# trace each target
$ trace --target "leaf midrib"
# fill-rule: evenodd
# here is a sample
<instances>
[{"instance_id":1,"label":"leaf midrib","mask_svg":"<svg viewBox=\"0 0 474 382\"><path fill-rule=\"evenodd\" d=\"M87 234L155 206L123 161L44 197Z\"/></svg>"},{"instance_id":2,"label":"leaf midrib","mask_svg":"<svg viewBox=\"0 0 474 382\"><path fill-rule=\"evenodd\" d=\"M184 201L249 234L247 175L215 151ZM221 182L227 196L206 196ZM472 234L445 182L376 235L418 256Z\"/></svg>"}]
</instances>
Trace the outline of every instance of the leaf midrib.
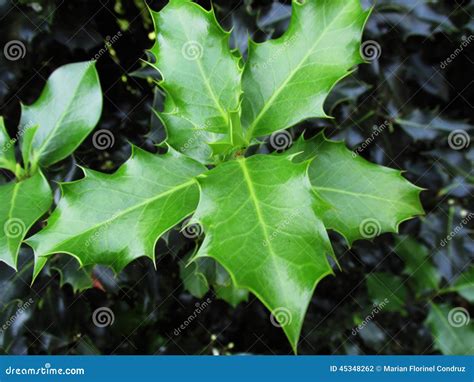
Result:
<instances>
[{"instance_id":1,"label":"leaf midrib","mask_svg":"<svg viewBox=\"0 0 474 382\"><path fill-rule=\"evenodd\" d=\"M318 191L323 191L344 194L354 196L362 198L365 198L377 200L385 202L389 202L395 204L401 205L407 207L411 209L413 208L413 206L407 203L402 202L397 200L380 197L374 195L363 193L359 193L340 189L325 187L313 186L313 190L314 189Z\"/></svg>"},{"instance_id":2,"label":"leaf midrib","mask_svg":"<svg viewBox=\"0 0 474 382\"><path fill-rule=\"evenodd\" d=\"M330 23L326 25L322 32L320 36L310 48L308 52L294 69L285 80L277 89L268 100L257 116L254 121L250 126L248 132L247 139L252 139L255 128L263 116L268 110L276 99L286 86L293 78L295 75L314 51L320 42L326 34L328 30L339 18L343 14L345 10L352 3L348 2L341 8L341 11L332 19Z\"/></svg>"},{"instance_id":3,"label":"leaf midrib","mask_svg":"<svg viewBox=\"0 0 474 382\"><path fill-rule=\"evenodd\" d=\"M36 156L41 160L40 156L54 136L54 133L58 130L69 111L71 106L75 100L78 90L81 86L82 81L90 69L89 65L79 80L70 99L65 110L61 115L52 130L48 133L46 138L40 146L39 150L37 150Z\"/></svg>"},{"instance_id":4,"label":"leaf midrib","mask_svg":"<svg viewBox=\"0 0 474 382\"><path fill-rule=\"evenodd\" d=\"M200 73L206 87L210 95L218 109L220 113L226 124L228 123L228 118L227 114L221 105L211 86L202 66L201 57L199 57L195 60ZM182 27L184 34L189 42L193 40L188 36L185 25L184 25L181 17L181 13L179 11L178 15L178 19Z\"/></svg>"},{"instance_id":5,"label":"leaf midrib","mask_svg":"<svg viewBox=\"0 0 474 382\"><path fill-rule=\"evenodd\" d=\"M76 238L77 236L81 236L90 232L98 230L102 226L111 224L112 222L125 215L136 210L141 208L162 198L170 195L182 189L190 186L197 181L193 178L192 180L188 181L159 194L156 196L134 206L128 208L117 214L115 214L110 218L99 223L79 233L72 238L68 238L55 245L54 248L58 248L72 239ZM50 251L43 253L43 255L50 253Z\"/></svg>"},{"instance_id":6,"label":"leaf midrib","mask_svg":"<svg viewBox=\"0 0 474 382\"><path fill-rule=\"evenodd\" d=\"M237 161L242 171L244 177L245 183L249 192L250 198L254 206L259 224L261 226L263 235L270 253L270 258L274 266L275 271L278 275L277 280L283 280L282 275L280 274L278 266L274 262L275 257L278 257L272 245L265 221L260 206L259 201L254 188L253 183L244 159ZM282 293L283 298L285 301L287 306L290 306L287 301L286 293ZM282 287L281 289L283 292L284 290Z\"/></svg>"}]
</instances>

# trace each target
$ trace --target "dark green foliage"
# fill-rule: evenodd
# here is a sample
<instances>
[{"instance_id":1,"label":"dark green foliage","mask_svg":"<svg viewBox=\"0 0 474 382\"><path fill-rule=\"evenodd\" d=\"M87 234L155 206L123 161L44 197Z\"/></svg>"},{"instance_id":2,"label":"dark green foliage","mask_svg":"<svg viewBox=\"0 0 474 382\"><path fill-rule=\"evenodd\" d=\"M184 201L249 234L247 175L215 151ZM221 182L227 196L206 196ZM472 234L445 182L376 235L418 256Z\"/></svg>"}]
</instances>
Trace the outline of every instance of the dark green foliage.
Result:
<instances>
[{"instance_id":1,"label":"dark green foliage","mask_svg":"<svg viewBox=\"0 0 474 382\"><path fill-rule=\"evenodd\" d=\"M328 137L342 139L361 156L380 164L409 171L404 175L415 184L428 190L421 195L427 216L400 225L400 231L421 248L429 269L410 279L408 275L415 263L409 263L391 234L383 235L372 242L358 241L347 251L343 238L334 233L332 238L343 274L325 279L320 283L306 317L299 354L431 354L450 351L434 341L429 332L442 333L434 327L441 313L458 306L473 314L469 291L459 291L460 273L467 272L473 255L472 220L463 223L472 211L474 145L454 151L448 143L449 132L461 130L472 136L472 59L467 48L448 63L447 59L472 35L473 1L441 2L413 6L411 1L378 1L363 39L376 41L382 48L380 57L339 84L326 103L326 111L336 119L307 121L290 130L295 139L305 131L308 138L325 127ZM22 248L17 273L0 262L0 324L17 315L16 324L0 332L0 352L14 354L185 354L240 353L289 354L291 349L282 331L272 325L266 309L253 297L235 308L217 299L212 291L201 299L194 298L183 288L179 263L195 250L195 240L174 229L158 245L157 271L147 259L138 259L115 278L108 268L96 267L85 274L76 274L74 260L65 270L62 257L52 259L30 289L33 256L30 249ZM114 145L106 150L94 148L91 135L72 156L49 168L46 174L50 180L69 181L83 176L75 164L111 173L130 156L129 141L152 152L164 134L158 120L150 110L163 108L163 96L147 78L157 75L139 60L153 42L147 36L154 29L147 10L140 0L97 2L83 0L23 2L0 2L0 47L12 40L21 40L27 49L24 58L10 62L0 53L0 111L11 137L15 136L20 114L20 101L29 105L36 100L48 76L62 64L92 59L104 49L106 39L122 34L98 59L97 66L104 95L104 110L97 129L113 130ZM214 3L219 22L235 27L231 42L245 51L248 30L258 42L281 35L288 25L289 3L282 7L270 1L221 1ZM404 284L400 309L382 309L362 330L353 331L384 298L369 293L365 279L373 271ZM104 328L96 327L92 321L93 312L100 307L109 307L115 315L114 325ZM212 302L194 321L176 336L175 331L209 296ZM439 281L439 288L419 288L421 276ZM3 171L0 176L0 185L12 178L11 172ZM158 11L165 1L150 1L150 7ZM74 292L71 282L80 290L93 282L94 289ZM273 149L269 143L258 149L264 153ZM458 226L463 227L447 241L447 236ZM32 233L42 227L38 223Z\"/></svg>"}]
</instances>

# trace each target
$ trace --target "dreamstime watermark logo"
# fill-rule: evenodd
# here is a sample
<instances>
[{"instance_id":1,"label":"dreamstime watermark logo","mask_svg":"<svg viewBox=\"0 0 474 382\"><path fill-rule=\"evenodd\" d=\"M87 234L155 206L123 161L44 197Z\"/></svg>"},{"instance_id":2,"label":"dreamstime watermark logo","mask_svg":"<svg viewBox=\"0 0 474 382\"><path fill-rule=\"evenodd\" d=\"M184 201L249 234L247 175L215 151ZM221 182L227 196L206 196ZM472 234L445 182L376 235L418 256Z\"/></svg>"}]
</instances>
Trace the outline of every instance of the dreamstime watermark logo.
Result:
<instances>
[{"instance_id":1,"label":"dreamstime watermark logo","mask_svg":"<svg viewBox=\"0 0 474 382\"><path fill-rule=\"evenodd\" d=\"M291 324L292 320L292 315L289 309L288 309L284 307L278 307L271 312L270 317L270 321L273 326L281 328Z\"/></svg>"},{"instance_id":2,"label":"dreamstime watermark logo","mask_svg":"<svg viewBox=\"0 0 474 382\"><path fill-rule=\"evenodd\" d=\"M110 308L106 307L101 307L99 308L98 308L94 311L92 316L92 320L95 326L102 328L107 327L113 325L113 324L115 320L115 316L113 312Z\"/></svg>"},{"instance_id":3,"label":"dreamstime watermark logo","mask_svg":"<svg viewBox=\"0 0 474 382\"><path fill-rule=\"evenodd\" d=\"M292 135L291 135L289 131L285 130L281 130L283 131L274 132L270 137L269 142L271 147L275 150L279 151L283 151L287 149L292 145L293 141Z\"/></svg>"},{"instance_id":4,"label":"dreamstime watermark logo","mask_svg":"<svg viewBox=\"0 0 474 382\"><path fill-rule=\"evenodd\" d=\"M374 308L372 310L357 327L352 330L352 335L355 336L374 319L377 314L380 313L389 302L389 298L385 298L380 304L374 304Z\"/></svg>"},{"instance_id":5,"label":"dreamstime watermark logo","mask_svg":"<svg viewBox=\"0 0 474 382\"><path fill-rule=\"evenodd\" d=\"M194 143L196 143L200 137L204 137L205 135L203 131L201 130L196 130L192 135L190 138L188 138L186 142L180 147L180 151L184 153L192 147Z\"/></svg>"},{"instance_id":6,"label":"dreamstime watermark logo","mask_svg":"<svg viewBox=\"0 0 474 382\"><path fill-rule=\"evenodd\" d=\"M185 330L203 311L209 307L212 302L211 298L207 298L204 302L200 303L196 303L195 306L196 307L192 314L188 316L184 322L177 328L173 332L175 336L177 336L181 334L181 332Z\"/></svg>"},{"instance_id":7,"label":"dreamstime watermark logo","mask_svg":"<svg viewBox=\"0 0 474 382\"><path fill-rule=\"evenodd\" d=\"M448 242L460 232L466 224L470 222L474 217L474 213L470 212L461 220L461 221L445 238L440 241L440 246L445 247L448 243Z\"/></svg>"},{"instance_id":8,"label":"dreamstime watermark logo","mask_svg":"<svg viewBox=\"0 0 474 382\"><path fill-rule=\"evenodd\" d=\"M0 327L0 334L1 334L14 324L14 323L20 316L22 314L27 310L33 305L34 301L32 298L29 298L26 302L20 301L18 304L18 308L13 315L9 317L7 321Z\"/></svg>"},{"instance_id":9,"label":"dreamstime watermark logo","mask_svg":"<svg viewBox=\"0 0 474 382\"><path fill-rule=\"evenodd\" d=\"M92 140L93 145L96 149L101 150L106 150L114 146L115 142L115 138L112 132L108 130L104 129L101 129L94 133Z\"/></svg>"},{"instance_id":10,"label":"dreamstime watermark logo","mask_svg":"<svg viewBox=\"0 0 474 382\"><path fill-rule=\"evenodd\" d=\"M194 130L192 136L186 140L186 142L180 147L180 151L184 153L186 151L193 147L194 143L196 143L201 137L202 139L206 138L206 133L205 135L206 129L207 129L212 125L210 121L206 121L204 124L203 128L199 128Z\"/></svg>"},{"instance_id":11,"label":"dreamstime watermark logo","mask_svg":"<svg viewBox=\"0 0 474 382\"><path fill-rule=\"evenodd\" d=\"M21 127L15 137L11 139L3 145L2 150L2 152L6 152L12 148L15 144L25 133L29 128L36 126L32 121L29 121Z\"/></svg>"},{"instance_id":12,"label":"dreamstime watermark logo","mask_svg":"<svg viewBox=\"0 0 474 382\"><path fill-rule=\"evenodd\" d=\"M23 42L18 40L11 40L5 44L3 51L5 58L11 61L16 61L25 57L26 53L26 48Z\"/></svg>"},{"instance_id":13,"label":"dreamstime watermark logo","mask_svg":"<svg viewBox=\"0 0 474 382\"><path fill-rule=\"evenodd\" d=\"M24 222L20 219L18 218L11 218L6 221L3 228L5 233L6 237L11 238L17 238L23 235L26 231L26 226Z\"/></svg>"},{"instance_id":14,"label":"dreamstime watermark logo","mask_svg":"<svg viewBox=\"0 0 474 382\"><path fill-rule=\"evenodd\" d=\"M452 309L451 309L448 314L448 321L450 325L456 328L457 328L468 325L470 321L470 317L469 313L466 308L460 307L456 307Z\"/></svg>"},{"instance_id":15,"label":"dreamstime watermark logo","mask_svg":"<svg viewBox=\"0 0 474 382\"><path fill-rule=\"evenodd\" d=\"M470 145L470 138L467 132L463 130L454 130L449 134L448 139L448 143L451 149L456 150L462 150L466 148Z\"/></svg>"},{"instance_id":16,"label":"dreamstime watermark logo","mask_svg":"<svg viewBox=\"0 0 474 382\"><path fill-rule=\"evenodd\" d=\"M5 374L8 375L19 375L17 376L34 375L85 375L85 368L53 368L50 363L44 363L46 364L42 367L37 368L33 367L21 367L23 368L9 366L9 367L5 369Z\"/></svg>"},{"instance_id":17,"label":"dreamstime watermark logo","mask_svg":"<svg viewBox=\"0 0 474 382\"><path fill-rule=\"evenodd\" d=\"M112 48L112 45L116 43L122 36L122 32L120 31L113 36L112 37L108 36L106 37L104 45L94 56L91 61L91 62L95 62L99 60L102 56Z\"/></svg>"},{"instance_id":18,"label":"dreamstime watermark logo","mask_svg":"<svg viewBox=\"0 0 474 382\"><path fill-rule=\"evenodd\" d=\"M202 226L198 223L191 223L190 225L191 218L189 218L183 222L181 230L183 236L189 239L194 239L202 235L203 231Z\"/></svg>"},{"instance_id":19,"label":"dreamstime watermark logo","mask_svg":"<svg viewBox=\"0 0 474 382\"><path fill-rule=\"evenodd\" d=\"M363 152L367 147L371 145L376 138L389 126L390 126L390 122L386 120L382 124L378 126L374 126L374 129L372 133L364 142L354 149L352 153L352 157L355 158Z\"/></svg>"},{"instance_id":20,"label":"dreamstime watermark logo","mask_svg":"<svg viewBox=\"0 0 474 382\"><path fill-rule=\"evenodd\" d=\"M88 248L95 242L107 231L109 227L114 221L119 213L118 211L116 214L115 214L106 222L99 228L92 233L86 241L84 245L87 249Z\"/></svg>"},{"instance_id":21,"label":"dreamstime watermark logo","mask_svg":"<svg viewBox=\"0 0 474 382\"><path fill-rule=\"evenodd\" d=\"M203 55L204 50L202 45L198 42L193 40L189 41L187 41L182 47L182 53L183 57L187 60L192 61L200 59Z\"/></svg>"},{"instance_id":22,"label":"dreamstime watermark logo","mask_svg":"<svg viewBox=\"0 0 474 382\"><path fill-rule=\"evenodd\" d=\"M381 233L382 228L379 221L375 219L371 218L368 218L363 220L359 226L359 231L362 236L363 237L367 239L371 239L377 236Z\"/></svg>"},{"instance_id":23,"label":"dreamstime watermark logo","mask_svg":"<svg viewBox=\"0 0 474 382\"><path fill-rule=\"evenodd\" d=\"M451 63L463 52L465 48L469 46L474 39L474 35L469 35L468 37L464 36L463 35L462 41L458 48L456 48L450 56L440 63L440 68L444 70L447 66Z\"/></svg>"},{"instance_id":24,"label":"dreamstime watermark logo","mask_svg":"<svg viewBox=\"0 0 474 382\"><path fill-rule=\"evenodd\" d=\"M276 226L275 230L271 232L271 233L268 237L268 239L263 241L262 243L264 247L265 247L269 246L272 241L289 225L290 225L294 218L300 214L302 212L298 209L294 211Z\"/></svg>"},{"instance_id":25,"label":"dreamstime watermark logo","mask_svg":"<svg viewBox=\"0 0 474 382\"><path fill-rule=\"evenodd\" d=\"M293 44L293 42L297 40L299 33L296 33L285 41L280 45L278 45L277 49L273 51L271 55L264 63L255 65L256 67L260 66L265 70L272 64L279 59L279 57L286 53L289 46Z\"/></svg>"},{"instance_id":26,"label":"dreamstime watermark logo","mask_svg":"<svg viewBox=\"0 0 474 382\"><path fill-rule=\"evenodd\" d=\"M85 242L84 247L88 248L96 242L102 235L106 233L108 229L115 221L120 214L120 211L115 212L111 217L108 217L106 221L104 221L98 229L94 230Z\"/></svg>"},{"instance_id":27,"label":"dreamstime watermark logo","mask_svg":"<svg viewBox=\"0 0 474 382\"><path fill-rule=\"evenodd\" d=\"M360 51L361 56L367 61L371 62L376 60L381 56L382 50L382 49L379 43L373 40L368 40L361 44Z\"/></svg>"}]
</instances>

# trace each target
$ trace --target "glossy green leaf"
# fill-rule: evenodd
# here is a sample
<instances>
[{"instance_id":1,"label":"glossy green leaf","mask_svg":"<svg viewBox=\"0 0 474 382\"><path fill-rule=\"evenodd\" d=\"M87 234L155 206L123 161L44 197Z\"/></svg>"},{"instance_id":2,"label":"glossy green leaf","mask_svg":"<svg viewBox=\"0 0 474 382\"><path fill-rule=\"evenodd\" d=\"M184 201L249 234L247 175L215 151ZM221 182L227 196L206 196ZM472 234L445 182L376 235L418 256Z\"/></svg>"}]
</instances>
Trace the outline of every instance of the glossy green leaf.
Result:
<instances>
[{"instance_id":1,"label":"glossy green leaf","mask_svg":"<svg viewBox=\"0 0 474 382\"><path fill-rule=\"evenodd\" d=\"M16 165L15 154L14 141L10 137L7 132L5 127L3 117L0 117L0 168L7 169L15 173Z\"/></svg>"},{"instance_id":2,"label":"glossy green leaf","mask_svg":"<svg viewBox=\"0 0 474 382\"><path fill-rule=\"evenodd\" d=\"M199 193L194 177L205 171L205 167L191 159L172 151L164 155L154 155L134 147L132 156L115 174L109 175L84 169L85 178L79 181L62 184L63 196L57 208L48 221L47 227L26 242L34 248L37 259L56 253L66 253L76 257L83 266L97 264L108 265L118 272L136 258L146 256L153 260L156 241L165 232L194 211L197 205Z\"/></svg>"},{"instance_id":3,"label":"glossy green leaf","mask_svg":"<svg viewBox=\"0 0 474 382\"><path fill-rule=\"evenodd\" d=\"M383 305L383 310L390 311L399 312L403 313L405 310L407 291L402 279L392 274L381 272L374 272L367 275L366 282L369 296L376 305Z\"/></svg>"},{"instance_id":4,"label":"glossy green leaf","mask_svg":"<svg viewBox=\"0 0 474 382\"><path fill-rule=\"evenodd\" d=\"M176 149L190 156L208 163L211 151L207 144L225 137L230 122L228 113L237 110L241 93L239 59L229 50L229 41L230 33L224 31L217 22L213 11L207 11L195 3L185 0L172 0L159 12L151 12L154 22L157 40L151 51L157 60L152 64L161 74L162 80L159 84L166 93L164 110L159 115L165 125L167 133L167 143Z\"/></svg>"},{"instance_id":5,"label":"glossy green leaf","mask_svg":"<svg viewBox=\"0 0 474 382\"><path fill-rule=\"evenodd\" d=\"M39 126L35 125L28 128L24 131L22 138L22 154L23 162L25 169L29 169L30 165L30 156L32 148L33 140L34 136L35 136ZM37 169L32 169L30 170L34 172Z\"/></svg>"},{"instance_id":6,"label":"glossy green leaf","mask_svg":"<svg viewBox=\"0 0 474 382\"><path fill-rule=\"evenodd\" d=\"M189 263L189 256L182 260L179 264L180 272L180 276L184 286L186 290L190 292L194 296L198 298L202 298L209 290L209 285L205 275L200 270L197 262L193 262Z\"/></svg>"},{"instance_id":7,"label":"glossy green leaf","mask_svg":"<svg viewBox=\"0 0 474 382\"><path fill-rule=\"evenodd\" d=\"M240 303L248 300L248 290L243 288L238 288L233 282L227 271L213 259L205 257L195 259L191 261L192 256L188 256L184 260L180 262L180 275L186 289L194 296L201 299L209 290L211 285L217 298L225 301L235 307Z\"/></svg>"},{"instance_id":8,"label":"glossy green leaf","mask_svg":"<svg viewBox=\"0 0 474 382\"><path fill-rule=\"evenodd\" d=\"M51 268L59 273L60 281L60 286L62 287L67 284L70 285L75 293L83 291L87 289L92 288L93 284L92 273L92 267L81 267L77 260L75 258L68 256L59 256L54 262Z\"/></svg>"},{"instance_id":9,"label":"glossy green leaf","mask_svg":"<svg viewBox=\"0 0 474 382\"><path fill-rule=\"evenodd\" d=\"M309 175L314 189L331 207L324 212L323 221L328 229L334 229L345 237L349 244L358 239L371 239L384 232L398 232L398 227L400 223L424 212L419 199L420 188L413 185L401 176L401 172L394 169L380 166L367 161L355 153L348 150L343 143L327 140L322 133L309 140L301 139L294 144L289 153L301 153L294 160L305 160L314 157L309 170Z\"/></svg>"},{"instance_id":10,"label":"glossy green leaf","mask_svg":"<svg viewBox=\"0 0 474 382\"><path fill-rule=\"evenodd\" d=\"M228 283L224 285L215 285L214 288L216 295L216 297L220 299L225 301L233 307L237 307L240 303L248 301L249 293L247 289L243 288L239 288L229 279Z\"/></svg>"},{"instance_id":11,"label":"glossy green leaf","mask_svg":"<svg viewBox=\"0 0 474 382\"><path fill-rule=\"evenodd\" d=\"M209 143L214 155L223 155L230 154L234 151L246 145L240 119L240 108L239 110L228 113L229 119L228 130L226 136L222 140L214 142Z\"/></svg>"},{"instance_id":12,"label":"glossy green leaf","mask_svg":"<svg viewBox=\"0 0 474 382\"><path fill-rule=\"evenodd\" d=\"M206 237L195 258L212 257L227 269L236 287L248 289L261 300L280 322L295 351L306 311L316 285L320 279L333 272L326 256L334 255L323 222L316 216L313 209L314 197L307 174L308 163L293 164L288 158L266 155L259 155L223 163L198 179L201 189L200 202L193 220L203 225Z\"/></svg>"},{"instance_id":13,"label":"glossy green leaf","mask_svg":"<svg viewBox=\"0 0 474 382\"><path fill-rule=\"evenodd\" d=\"M52 204L52 193L48 183L42 174L39 172L32 177L22 181L9 183L5 185L0 186L0 260L12 267L16 269L19 249L21 244L27 233L34 223L46 213Z\"/></svg>"},{"instance_id":14,"label":"glossy green leaf","mask_svg":"<svg viewBox=\"0 0 474 382\"><path fill-rule=\"evenodd\" d=\"M463 297L470 302L474 304L474 267L470 266L472 267L467 271L460 274L452 287Z\"/></svg>"},{"instance_id":15,"label":"glossy green leaf","mask_svg":"<svg viewBox=\"0 0 474 382\"><path fill-rule=\"evenodd\" d=\"M294 0L290 25L286 33L277 39L258 44L251 42L249 48L249 57L244 70L242 85L244 91L242 121L249 138L261 136L290 127L305 119L315 117L328 117L322 108L325 99L336 82L347 75L352 67L363 62L359 51L362 30L370 12L363 10L359 0L310 0L300 1Z\"/></svg>"},{"instance_id":16,"label":"glossy green leaf","mask_svg":"<svg viewBox=\"0 0 474 382\"><path fill-rule=\"evenodd\" d=\"M469 302L474 303L474 266L471 266L469 269L459 275L456 279L451 287L442 290L443 293L448 292L456 292L458 293Z\"/></svg>"},{"instance_id":17,"label":"glossy green leaf","mask_svg":"<svg viewBox=\"0 0 474 382\"><path fill-rule=\"evenodd\" d=\"M405 268L404 273L410 278L409 281L415 285L415 288L418 295L430 290L437 290L440 282L440 275L432 263L430 257L430 253L427 247L419 243L413 238L406 236L401 236L396 238L395 251L400 258L402 258L405 264Z\"/></svg>"},{"instance_id":18,"label":"glossy green leaf","mask_svg":"<svg viewBox=\"0 0 474 382\"><path fill-rule=\"evenodd\" d=\"M102 94L98 76L94 62L81 62L62 66L53 72L49 78L39 98L30 106L22 105L22 113L20 125L20 129L33 125L40 125L32 139L30 151L26 140L22 140L22 151L28 151L27 155L35 162L37 161L43 166L49 166L69 156L83 141L96 126L102 111Z\"/></svg>"},{"instance_id":19,"label":"glossy green leaf","mask_svg":"<svg viewBox=\"0 0 474 382\"><path fill-rule=\"evenodd\" d=\"M212 284L217 298L225 301L235 308L239 304L248 300L249 292L247 289L237 287L234 283L229 273L217 262L210 258L201 258L197 260L207 261L208 267L207 278L213 280ZM212 270L212 274L210 276L208 272Z\"/></svg>"},{"instance_id":20,"label":"glossy green leaf","mask_svg":"<svg viewBox=\"0 0 474 382\"><path fill-rule=\"evenodd\" d=\"M470 355L474 354L474 324L470 318L469 312L464 307L452 307L448 305L431 303L429 313L425 323L429 327L433 337L435 347L441 351L444 355Z\"/></svg>"}]
</instances>

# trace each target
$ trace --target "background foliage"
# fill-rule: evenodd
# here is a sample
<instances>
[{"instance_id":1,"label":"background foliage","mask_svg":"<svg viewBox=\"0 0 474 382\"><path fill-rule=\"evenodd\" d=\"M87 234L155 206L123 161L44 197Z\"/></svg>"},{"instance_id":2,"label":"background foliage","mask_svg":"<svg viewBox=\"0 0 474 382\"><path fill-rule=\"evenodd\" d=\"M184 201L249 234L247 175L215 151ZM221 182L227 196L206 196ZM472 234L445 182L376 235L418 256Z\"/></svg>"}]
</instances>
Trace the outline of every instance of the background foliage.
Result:
<instances>
[{"instance_id":1,"label":"background foliage","mask_svg":"<svg viewBox=\"0 0 474 382\"><path fill-rule=\"evenodd\" d=\"M460 274L468 271L473 258L472 220L464 223L473 211L474 149L471 143L459 150L449 146L449 132L460 129L472 136L473 111L472 60L474 1L435 1L379 0L366 28L364 39L378 42L380 55L339 84L325 104L333 120L311 120L292 129L292 136L313 135L325 127L328 137L343 139L367 159L386 166L407 170L406 178L427 190L421 194L426 216L401 225L402 239L386 234L373 241L357 241L351 249L346 248L341 237L334 235L335 250L342 268L337 277L325 278L318 287L306 317L299 354L431 354L449 351L433 315L431 301L447 312L453 307L462 308L472 316L472 271L467 278L468 286L463 294L453 293ZM15 354L219 354L228 353L287 354L292 351L281 329L274 326L267 310L252 297L235 307L215 298L213 291L200 298L193 297L187 290L199 291L200 284L182 286L180 263L195 247L195 241L174 229L157 248L157 271L147 259L137 260L115 279L110 270L96 266L91 275L76 270L73 262L62 272L65 256L56 256L31 288L32 252L28 247L22 248L19 273L0 263L0 323L9 323L0 330L0 352ZM47 178L58 181L73 180L82 177L76 164L111 173L130 156L129 141L153 153L165 134L150 109L161 109L163 98L151 81L157 75L140 60L153 43L152 21L142 0L0 1L0 46L17 39L25 44L24 58L12 61L0 54L0 112L12 137L20 117L20 102L28 104L37 98L49 74L63 64L96 58L104 99L104 109L98 128L111 131L114 143L104 150L93 144L91 135L72 157L50 168ZM228 28L234 26L232 43L245 53L248 32L259 42L283 34L291 14L288 2L222 0L213 2L219 21ZM114 324L103 328L93 324L93 311L106 306L113 312ZM197 317L176 335L176 331L199 306ZM429 280L441 281L443 293L434 293ZM150 7L158 11L166 2L152 0ZM11 173L1 172L0 185L11 179ZM447 237L459 225L460 229L447 241ZM384 292L383 286L400 285ZM472 326L466 326L466 333L472 336ZM463 347L459 352L472 352L472 348ZM383 308L374 313L374 302ZM368 316L373 318L357 329ZM409 261L424 258L422 264ZM200 3L209 9L209 1Z\"/></svg>"}]
</instances>

